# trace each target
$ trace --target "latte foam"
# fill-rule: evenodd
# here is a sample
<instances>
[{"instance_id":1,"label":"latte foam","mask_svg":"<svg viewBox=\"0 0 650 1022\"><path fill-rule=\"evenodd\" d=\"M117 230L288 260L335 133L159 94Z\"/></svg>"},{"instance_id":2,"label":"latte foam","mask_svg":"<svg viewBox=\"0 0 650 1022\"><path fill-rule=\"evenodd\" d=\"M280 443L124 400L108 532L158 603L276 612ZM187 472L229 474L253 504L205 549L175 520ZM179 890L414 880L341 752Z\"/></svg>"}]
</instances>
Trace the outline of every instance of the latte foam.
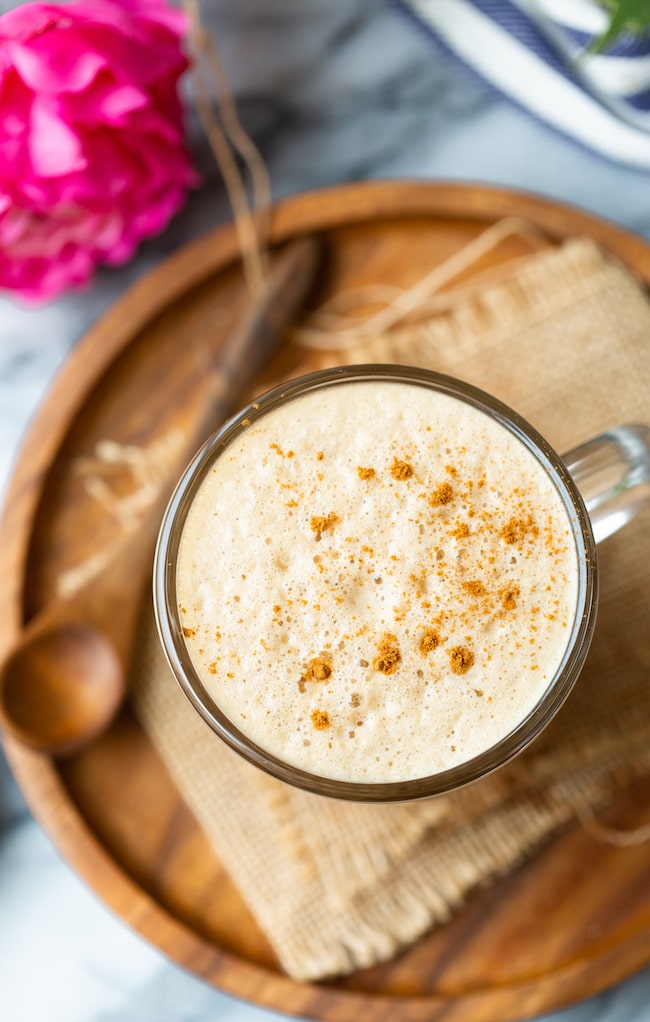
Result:
<instances>
[{"instance_id":1,"label":"latte foam","mask_svg":"<svg viewBox=\"0 0 650 1022\"><path fill-rule=\"evenodd\" d=\"M178 555L177 596L186 645L200 680L221 709L252 741L291 765L328 778L368 783L408 780L426 776L467 761L505 737L530 713L548 688L566 651L577 605L578 565L571 520L547 471L519 439L490 416L459 399L417 384L386 381L351 381L302 394L246 426L208 471L186 517Z\"/></svg>"}]
</instances>

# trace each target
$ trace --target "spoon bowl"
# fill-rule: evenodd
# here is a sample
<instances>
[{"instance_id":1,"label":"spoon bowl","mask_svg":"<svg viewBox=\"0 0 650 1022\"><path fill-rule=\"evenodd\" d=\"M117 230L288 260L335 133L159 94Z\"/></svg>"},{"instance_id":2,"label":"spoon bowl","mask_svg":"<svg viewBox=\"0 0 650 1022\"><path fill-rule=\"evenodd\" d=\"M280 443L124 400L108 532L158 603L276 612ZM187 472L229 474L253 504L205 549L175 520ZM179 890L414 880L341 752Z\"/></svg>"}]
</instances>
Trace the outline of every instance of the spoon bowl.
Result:
<instances>
[{"instance_id":1,"label":"spoon bowl","mask_svg":"<svg viewBox=\"0 0 650 1022\"><path fill-rule=\"evenodd\" d=\"M26 665L24 641L9 657L3 667L2 702L0 714L16 737L35 750L57 756L70 755L106 728L119 708L124 692L124 671L122 663L112 643L97 627L79 620L62 621L56 619L45 622L38 621L39 627L23 638L29 645L29 660Z\"/></svg>"}]
</instances>

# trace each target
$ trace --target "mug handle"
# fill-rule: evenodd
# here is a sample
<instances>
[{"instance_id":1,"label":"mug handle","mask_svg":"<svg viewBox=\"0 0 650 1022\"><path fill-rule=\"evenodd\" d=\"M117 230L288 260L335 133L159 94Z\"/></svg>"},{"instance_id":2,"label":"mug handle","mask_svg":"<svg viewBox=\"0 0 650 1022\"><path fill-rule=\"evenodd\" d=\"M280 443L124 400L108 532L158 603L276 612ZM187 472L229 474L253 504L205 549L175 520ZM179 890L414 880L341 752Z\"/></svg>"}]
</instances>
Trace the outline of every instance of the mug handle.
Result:
<instances>
[{"instance_id":1,"label":"mug handle","mask_svg":"<svg viewBox=\"0 0 650 1022\"><path fill-rule=\"evenodd\" d=\"M563 455L562 459L578 488L586 504L596 542L601 542L629 522L650 499L650 426L632 424L617 427L585 442Z\"/></svg>"}]
</instances>

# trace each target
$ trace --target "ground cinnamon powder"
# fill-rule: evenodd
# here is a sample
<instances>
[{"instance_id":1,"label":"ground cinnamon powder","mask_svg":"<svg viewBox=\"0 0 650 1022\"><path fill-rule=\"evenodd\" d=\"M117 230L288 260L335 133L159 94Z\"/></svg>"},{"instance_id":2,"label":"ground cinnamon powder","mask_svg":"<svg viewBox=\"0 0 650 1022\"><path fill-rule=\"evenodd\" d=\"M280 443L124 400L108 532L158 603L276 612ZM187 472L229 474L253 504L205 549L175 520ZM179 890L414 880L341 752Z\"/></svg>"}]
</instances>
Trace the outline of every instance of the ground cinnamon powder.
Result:
<instances>
[{"instance_id":1,"label":"ground cinnamon powder","mask_svg":"<svg viewBox=\"0 0 650 1022\"><path fill-rule=\"evenodd\" d=\"M310 523L310 527L317 535L319 537L325 532L331 531L340 520L338 516L334 512L330 512L327 516L318 515L311 518Z\"/></svg>"},{"instance_id":2,"label":"ground cinnamon powder","mask_svg":"<svg viewBox=\"0 0 650 1022\"><path fill-rule=\"evenodd\" d=\"M327 711L315 709L311 714L311 719L314 729L321 731L326 730L330 728L331 724L329 713Z\"/></svg>"},{"instance_id":3,"label":"ground cinnamon powder","mask_svg":"<svg viewBox=\"0 0 650 1022\"><path fill-rule=\"evenodd\" d=\"M463 589L471 595L477 597L485 594L486 590L484 584L479 580L473 580L462 583Z\"/></svg>"},{"instance_id":4,"label":"ground cinnamon powder","mask_svg":"<svg viewBox=\"0 0 650 1022\"><path fill-rule=\"evenodd\" d=\"M422 654L426 654L436 649L440 645L441 639L440 635L435 629L425 629L420 638L419 643L419 649Z\"/></svg>"},{"instance_id":5,"label":"ground cinnamon powder","mask_svg":"<svg viewBox=\"0 0 650 1022\"><path fill-rule=\"evenodd\" d=\"M500 534L506 543L513 545L522 542L529 533L536 534L537 529L531 515L526 519L521 519L511 518L501 529Z\"/></svg>"},{"instance_id":6,"label":"ground cinnamon powder","mask_svg":"<svg viewBox=\"0 0 650 1022\"><path fill-rule=\"evenodd\" d=\"M429 503L435 506L445 505L453 498L453 487L447 482L443 482L429 495Z\"/></svg>"},{"instance_id":7,"label":"ground cinnamon powder","mask_svg":"<svg viewBox=\"0 0 650 1022\"><path fill-rule=\"evenodd\" d=\"M390 675L395 673L401 661L401 653L397 641L397 637L391 633L384 633L378 644L378 655L373 661L373 665L374 669L386 675Z\"/></svg>"},{"instance_id":8,"label":"ground cinnamon powder","mask_svg":"<svg viewBox=\"0 0 650 1022\"><path fill-rule=\"evenodd\" d=\"M474 654L466 647L456 646L450 652L450 663L452 672L456 674L464 674L474 665Z\"/></svg>"},{"instance_id":9,"label":"ground cinnamon powder","mask_svg":"<svg viewBox=\"0 0 650 1022\"><path fill-rule=\"evenodd\" d=\"M502 607L507 610L512 610L516 608L516 601L520 594L520 590L518 586L514 586L501 591L501 599Z\"/></svg>"},{"instance_id":10,"label":"ground cinnamon powder","mask_svg":"<svg viewBox=\"0 0 650 1022\"><path fill-rule=\"evenodd\" d=\"M307 665L303 676L306 681L323 681L328 679L332 673L332 663L331 658L326 654L321 654L311 659Z\"/></svg>"},{"instance_id":11,"label":"ground cinnamon powder","mask_svg":"<svg viewBox=\"0 0 650 1022\"><path fill-rule=\"evenodd\" d=\"M405 480L411 477L414 471L412 465L395 457L390 470L392 477L397 480Z\"/></svg>"}]
</instances>

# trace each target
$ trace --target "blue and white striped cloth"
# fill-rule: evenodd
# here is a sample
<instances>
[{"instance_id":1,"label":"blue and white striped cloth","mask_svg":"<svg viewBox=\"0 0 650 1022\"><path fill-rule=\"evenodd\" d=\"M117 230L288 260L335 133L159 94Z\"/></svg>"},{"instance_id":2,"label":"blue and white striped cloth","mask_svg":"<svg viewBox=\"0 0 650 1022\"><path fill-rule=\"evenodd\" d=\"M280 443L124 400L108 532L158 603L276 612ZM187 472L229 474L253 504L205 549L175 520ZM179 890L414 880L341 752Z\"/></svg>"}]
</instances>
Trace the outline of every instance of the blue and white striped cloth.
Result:
<instances>
[{"instance_id":1,"label":"blue and white striped cloth","mask_svg":"<svg viewBox=\"0 0 650 1022\"><path fill-rule=\"evenodd\" d=\"M531 113L577 141L611 159L641 168L650 168L650 33L640 37L624 34L602 52L590 52L590 44L604 34L608 23L608 13L594 0L397 0L398 5L492 86Z\"/></svg>"}]
</instances>

